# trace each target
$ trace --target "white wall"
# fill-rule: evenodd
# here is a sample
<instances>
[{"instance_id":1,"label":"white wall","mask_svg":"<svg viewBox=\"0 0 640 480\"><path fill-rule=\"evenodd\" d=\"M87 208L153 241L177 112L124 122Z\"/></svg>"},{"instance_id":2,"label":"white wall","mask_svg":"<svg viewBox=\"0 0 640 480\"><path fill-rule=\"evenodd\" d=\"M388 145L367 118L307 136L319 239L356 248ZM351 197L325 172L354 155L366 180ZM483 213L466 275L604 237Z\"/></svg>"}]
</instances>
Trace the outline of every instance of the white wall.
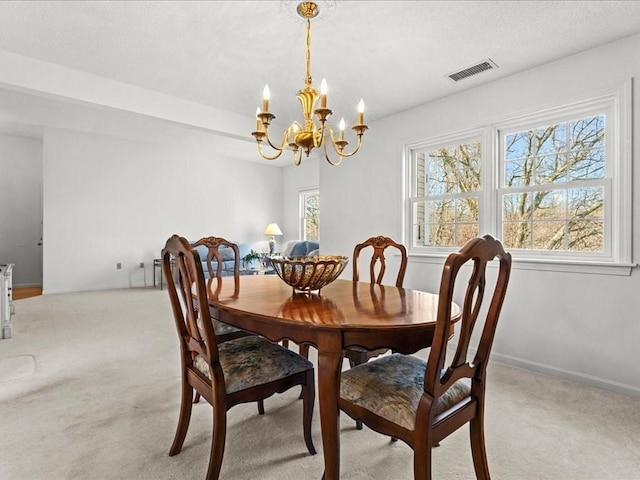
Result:
<instances>
[{"instance_id":1,"label":"white wall","mask_svg":"<svg viewBox=\"0 0 640 480\"><path fill-rule=\"evenodd\" d=\"M489 120L505 119L517 114L616 91L632 77L640 78L640 35L580 54L386 118L369 126L361 153L337 167L320 166L321 210L323 252L350 255L354 244L370 234L383 234L402 239L403 171L403 146L408 143L487 124ZM494 347L494 360L507 362L527 368L559 375L624 392L640 395L640 320L640 275L635 268L630 276L617 276L520 270L516 261ZM440 263L427 263L412 257L408 269L405 286L435 291L440 275ZM640 208L633 212L634 226L633 252L640 251ZM633 111L640 112L640 92L637 81L634 87ZM640 169L634 169L633 188L640 192ZM633 151L640 152L640 135L634 128ZM398 89L402 84L401 75L398 80Z\"/></svg>"},{"instance_id":2,"label":"white wall","mask_svg":"<svg viewBox=\"0 0 640 480\"><path fill-rule=\"evenodd\" d=\"M44 293L52 293L152 285L152 260L158 257L166 239L174 232L193 240L208 235L218 235L234 240L267 243L263 233L266 225L280 215L282 200L282 176L280 168L228 159L201 145L172 139L153 143L91 133L47 127L44 131ZM122 263L122 270L115 269L118 262ZM145 262L145 268L138 267L140 262Z\"/></svg>"},{"instance_id":3,"label":"white wall","mask_svg":"<svg viewBox=\"0 0 640 480\"><path fill-rule=\"evenodd\" d=\"M40 285L42 281L42 247L38 245L41 235L42 200L41 196L42 176L42 141L38 139L0 134L0 263L15 263L13 271L13 286L32 285Z\"/></svg>"}]
</instances>

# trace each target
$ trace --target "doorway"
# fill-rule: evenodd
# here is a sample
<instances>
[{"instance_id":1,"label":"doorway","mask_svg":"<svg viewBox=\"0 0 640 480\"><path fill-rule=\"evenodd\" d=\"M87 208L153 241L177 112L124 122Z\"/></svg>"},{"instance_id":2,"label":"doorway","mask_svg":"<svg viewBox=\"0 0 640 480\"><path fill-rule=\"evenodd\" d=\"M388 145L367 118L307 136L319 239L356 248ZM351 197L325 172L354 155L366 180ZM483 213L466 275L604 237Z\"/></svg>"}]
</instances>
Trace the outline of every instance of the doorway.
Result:
<instances>
[{"instance_id":1,"label":"doorway","mask_svg":"<svg viewBox=\"0 0 640 480\"><path fill-rule=\"evenodd\" d=\"M29 287L28 293L31 297L36 292L42 292L43 282L43 252L42 241L43 219L43 143L42 138L14 133L4 133L0 130L0 263L13 265L13 293L22 287Z\"/></svg>"}]
</instances>

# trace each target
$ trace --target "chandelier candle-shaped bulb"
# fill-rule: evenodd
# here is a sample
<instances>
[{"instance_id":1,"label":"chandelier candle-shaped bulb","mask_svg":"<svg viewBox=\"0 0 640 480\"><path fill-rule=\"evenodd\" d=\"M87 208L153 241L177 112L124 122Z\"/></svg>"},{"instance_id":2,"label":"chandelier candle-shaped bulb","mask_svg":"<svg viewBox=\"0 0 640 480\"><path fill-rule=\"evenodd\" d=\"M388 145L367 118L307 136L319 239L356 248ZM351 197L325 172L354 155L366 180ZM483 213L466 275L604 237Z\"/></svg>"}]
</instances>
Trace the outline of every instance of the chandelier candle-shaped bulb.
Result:
<instances>
[{"instance_id":1,"label":"chandelier candle-shaped bulb","mask_svg":"<svg viewBox=\"0 0 640 480\"><path fill-rule=\"evenodd\" d=\"M363 99L361 99L358 105L358 109L357 124L359 125L363 125L364 123L363 117L364 113L364 104Z\"/></svg>"},{"instance_id":2,"label":"chandelier candle-shaped bulb","mask_svg":"<svg viewBox=\"0 0 640 480\"><path fill-rule=\"evenodd\" d=\"M263 96L262 109L265 113L270 111L269 110L269 106L270 92L268 85L265 85L263 92Z\"/></svg>"},{"instance_id":3,"label":"chandelier candle-shaped bulb","mask_svg":"<svg viewBox=\"0 0 640 480\"><path fill-rule=\"evenodd\" d=\"M339 140L342 141L344 140L345 120L342 117L339 123Z\"/></svg>"},{"instance_id":4,"label":"chandelier candle-shaped bulb","mask_svg":"<svg viewBox=\"0 0 640 480\"><path fill-rule=\"evenodd\" d=\"M262 131L262 122L259 116L261 114L261 110L259 107L256 109L257 131L260 132Z\"/></svg>"},{"instance_id":5,"label":"chandelier candle-shaped bulb","mask_svg":"<svg viewBox=\"0 0 640 480\"><path fill-rule=\"evenodd\" d=\"M321 83L320 94L321 92L320 101L321 101L320 108L326 108L327 106L327 89L328 91L326 79L323 78Z\"/></svg>"}]
</instances>

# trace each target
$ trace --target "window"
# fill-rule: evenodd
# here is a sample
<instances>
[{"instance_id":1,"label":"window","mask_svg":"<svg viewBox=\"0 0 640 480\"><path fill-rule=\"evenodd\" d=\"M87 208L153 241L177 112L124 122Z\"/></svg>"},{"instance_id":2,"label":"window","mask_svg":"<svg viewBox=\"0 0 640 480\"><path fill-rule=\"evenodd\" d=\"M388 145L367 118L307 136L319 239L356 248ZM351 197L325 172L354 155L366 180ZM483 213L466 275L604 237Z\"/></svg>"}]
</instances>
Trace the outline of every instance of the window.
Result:
<instances>
[{"instance_id":1,"label":"window","mask_svg":"<svg viewBox=\"0 0 640 480\"><path fill-rule=\"evenodd\" d=\"M605 113L598 113L562 122L540 124L524 129L500 131L500 151L502 184L500 191L502 202L502 238L506 248L548 251L604 253L609 247L607 240L611 236L605 233L605 204L610 203L610 182L606 181L607 158L611 156L606 146L608 138Z\"/></svg>"},{"instance_id":2,"label":"window","mask_svg":"<svg viewBox=\"0 0 640 480\"><path fill-rule=\"evenodd\" d=\"M319 190L315 189L300 192L300 238L303 240L308 240L319 241L319 224L320 202Z\"/></svg>"},{"instance_id":3,"label":"window","mask_svg":"<svg viewBox=\"0 0 640 480\"><path fill-rule=\"evenodd\" d=\"M631 265L631 221L630 84L617 93L486 125L476 130L441 137L410 145L406 148L407 174L406 235L410 240L409 254L440 256L456 250L470 238L488 233L500 239L524 268L552 269L543 265L577 265L579 271L595 271L599 273L629 273Z\"/></svg>"},{"instance_id":4,"label":"window","mask_svg":"<svg viewBox=\"0 0 640 480\"><path fill-rule=\"evenodd\" d=\"M449 247L461 246L468 240L478 235L481 186L481 142L479 138L454 137L435 141L413 150L413 177L411 202L413 233L413 246Z\"/></svg>"}]
</instances>

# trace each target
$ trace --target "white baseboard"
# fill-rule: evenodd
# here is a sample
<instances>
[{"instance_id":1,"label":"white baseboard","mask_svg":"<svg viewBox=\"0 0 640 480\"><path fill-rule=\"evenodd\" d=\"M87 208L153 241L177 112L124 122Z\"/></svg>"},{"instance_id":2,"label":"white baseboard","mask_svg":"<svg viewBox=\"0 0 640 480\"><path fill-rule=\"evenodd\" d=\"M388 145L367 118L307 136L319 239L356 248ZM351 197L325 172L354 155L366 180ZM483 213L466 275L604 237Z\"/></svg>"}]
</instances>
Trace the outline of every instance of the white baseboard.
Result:
<instances>
[{"instance_id":1,"label":"white baseboard","mask_svg":"<svg viewBox=\"0 0 640 480\"><path fill-rule=\"evenodd\" d=\"M621 383L599 377L559 368L510 356L497 353L491 353L490 362L494 361L503 364L520 368L524 370L536 372L600 388L627 395L640 397L640 387Z\"/></svg>"}]
</instances>

